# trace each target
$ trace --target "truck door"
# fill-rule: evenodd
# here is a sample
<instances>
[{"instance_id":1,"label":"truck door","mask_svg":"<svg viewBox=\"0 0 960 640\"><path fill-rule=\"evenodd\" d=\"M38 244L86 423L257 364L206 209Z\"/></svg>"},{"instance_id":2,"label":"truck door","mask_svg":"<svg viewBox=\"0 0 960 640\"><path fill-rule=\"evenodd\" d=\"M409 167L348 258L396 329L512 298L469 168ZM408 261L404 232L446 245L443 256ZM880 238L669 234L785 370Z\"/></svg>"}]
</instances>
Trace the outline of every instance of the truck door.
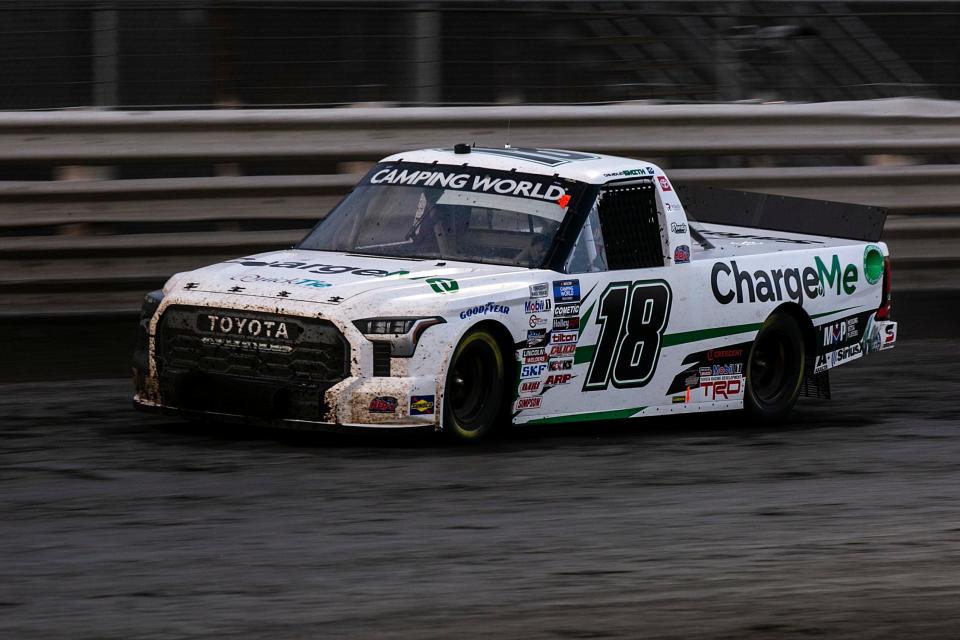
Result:
<instances>
[{"instance_id":1,"label":"truck door","mask_svg":"<svg viewBox=\"0 0 960 640\"><path fill-rule=\"evenodd\" d=\"M656 187L651 179L641 179L605 186L600 192L563 267L564 278L553 282L553 328L549 345L550 367L573 375L548 376L541 412L545 414L584 413L586 419L629 417L650 406L663 403L670 370L659 376L663 340L676 306L674 288L670 280L675 267L666 267L664 230L657 209ZM552 393L552 386L569 385L581 393Z\"/></svg>"}]
</instances>

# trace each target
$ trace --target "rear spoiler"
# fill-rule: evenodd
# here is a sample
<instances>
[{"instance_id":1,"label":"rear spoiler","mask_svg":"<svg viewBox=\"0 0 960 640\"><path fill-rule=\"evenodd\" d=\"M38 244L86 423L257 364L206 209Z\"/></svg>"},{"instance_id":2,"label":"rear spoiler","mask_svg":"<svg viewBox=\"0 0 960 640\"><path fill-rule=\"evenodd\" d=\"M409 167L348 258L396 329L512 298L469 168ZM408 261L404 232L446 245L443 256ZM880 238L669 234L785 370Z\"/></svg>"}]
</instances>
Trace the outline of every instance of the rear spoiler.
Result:
<instances>
[{"instance_id":1,"label":"rear spoiler","mask_svg":"<svg viewBox=\"0 0 960 640\"><path fill-rule=\"evenodd\" d=\"M879 207L742 191L690 184L676 183L677 192L690 221L850 239L873 242L880 240L888 210Z\"/></svg>"}]
</instances>

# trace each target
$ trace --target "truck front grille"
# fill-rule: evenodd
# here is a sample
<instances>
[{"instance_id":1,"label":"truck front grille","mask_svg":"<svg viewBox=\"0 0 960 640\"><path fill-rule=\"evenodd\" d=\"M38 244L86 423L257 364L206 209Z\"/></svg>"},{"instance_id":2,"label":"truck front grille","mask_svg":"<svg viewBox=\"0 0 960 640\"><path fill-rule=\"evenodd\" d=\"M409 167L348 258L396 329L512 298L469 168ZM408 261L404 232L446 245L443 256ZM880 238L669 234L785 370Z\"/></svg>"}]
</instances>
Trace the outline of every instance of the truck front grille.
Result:
<instances>
[{"instance_id":1,"label":"truck front grille","mask_svg":"<svg viewBox=\"0 0 960 640\"><path fill-rule=\"evenodd\" d=\"M338 382L346 377L349 371L348 344L337 328L327 320L236 310L195 307L172 306L164 313L158 334L158 369L197 372L262 380L309 384Z\"/></svg>"}]
</instances>

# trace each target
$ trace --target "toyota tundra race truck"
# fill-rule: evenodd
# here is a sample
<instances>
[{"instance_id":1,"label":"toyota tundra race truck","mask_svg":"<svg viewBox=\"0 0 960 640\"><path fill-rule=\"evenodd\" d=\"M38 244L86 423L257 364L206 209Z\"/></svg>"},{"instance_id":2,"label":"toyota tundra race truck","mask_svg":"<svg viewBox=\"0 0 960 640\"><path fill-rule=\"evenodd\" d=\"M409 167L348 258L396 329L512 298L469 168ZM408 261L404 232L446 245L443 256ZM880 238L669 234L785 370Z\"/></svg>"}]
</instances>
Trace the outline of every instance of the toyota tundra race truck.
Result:
<instances>
[{"instance_id":1,"label":"toyota tundra race truck","mask_svg":"<svg viewBox=\"0 0 960 640\"><path fill-rule=\"evenodd\" d=\"M879 241L886 212L870 207L673 184L660 168L648 162L569 150L454 146L394 154L374 166L354 189L293 248L248 256L178 274L144 298L133 370L136 406L202 419L236 420L289 428L344 429L429 428L469 441L510 423L554 423L743 409L746 416L769 422L784 418L800 394L829 398L829 370L895 345L898 324L890 319L890 270L887 245Z\"/></svg>"}]
</instances>

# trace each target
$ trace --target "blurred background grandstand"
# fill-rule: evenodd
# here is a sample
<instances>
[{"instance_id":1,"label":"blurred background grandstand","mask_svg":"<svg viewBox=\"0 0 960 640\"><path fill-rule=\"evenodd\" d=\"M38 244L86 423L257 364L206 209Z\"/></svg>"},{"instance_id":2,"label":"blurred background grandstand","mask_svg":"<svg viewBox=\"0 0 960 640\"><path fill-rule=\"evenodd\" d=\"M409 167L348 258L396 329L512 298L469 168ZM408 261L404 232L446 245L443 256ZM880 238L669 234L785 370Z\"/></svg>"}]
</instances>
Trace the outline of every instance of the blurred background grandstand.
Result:
<instances>
[{"instance_id":1,"label":"blurred background grandstand","mask_svg":"<svg viewBox=\"0 0 960 640\"><path fill-rule=\"evenodd\" d=\"M960 48L953 45L960 30L960 7L951 2L901 1L793 2L780 1L542 2L338 2L312 0L4 0L0 10L0 109L46 109L76 107L169 108L336 105L376 102L394 105L576 103L640 100L711 102L745 100L828 101L910 96L960 98Z\"/></svg>"},{"instance_id":2,"label":"blurred background grandstand","mask_svg":"<svg viewBox=\"0 0 960 640\"><path fill-rule=\"evenodd\" d=\"M878 205L892 210L884 236L893 249L896 289L954 289L960 269L960 124L960 4L914 0L825 2L743 1L581 2L392 2L305 0L5 0L0 3L0 318L74 313L135 313L143 291L160 286L170 274L223 259L291 245L339 199L375 159L403 149L471 142L514 145L584 149L653 160L670 171L675 181Z\"/></svg>"}]
</instances>

